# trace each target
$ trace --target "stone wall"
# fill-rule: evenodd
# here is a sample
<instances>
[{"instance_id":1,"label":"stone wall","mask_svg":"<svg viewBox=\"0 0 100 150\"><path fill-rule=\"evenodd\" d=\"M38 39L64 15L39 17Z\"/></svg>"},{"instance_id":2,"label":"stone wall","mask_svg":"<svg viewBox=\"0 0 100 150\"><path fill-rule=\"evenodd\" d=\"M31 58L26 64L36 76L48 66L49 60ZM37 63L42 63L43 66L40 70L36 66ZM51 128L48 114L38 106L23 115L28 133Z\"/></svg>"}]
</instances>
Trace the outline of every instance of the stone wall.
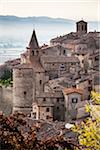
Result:
<instances>
[{"instance_id":1,"label":"stone wall","mask_svg":"<svg viewBox=\"0 0 100 150\"><path fill-rule=\"evenodd\" d=\"M19 69L17 68L13 70L13 80L14 84L13 85L13 112L16 111L20 111L26 113L30 113L32 109L33 95L33 70L30 68L23 68Z\"/></svg>"},{"instance_id":2,"label":"stone wall","mask_svg":"<svg viewBox=\"0 0 100 150\"><path fill-rule=\"evenodd\" d=\"M13 102L13 95L12 90L13 92L12 88L13 89L12 87L8 87L0 86L0 111L3 111L4 114L8 115L12 112Z\"/></svg>"}]
</instances>

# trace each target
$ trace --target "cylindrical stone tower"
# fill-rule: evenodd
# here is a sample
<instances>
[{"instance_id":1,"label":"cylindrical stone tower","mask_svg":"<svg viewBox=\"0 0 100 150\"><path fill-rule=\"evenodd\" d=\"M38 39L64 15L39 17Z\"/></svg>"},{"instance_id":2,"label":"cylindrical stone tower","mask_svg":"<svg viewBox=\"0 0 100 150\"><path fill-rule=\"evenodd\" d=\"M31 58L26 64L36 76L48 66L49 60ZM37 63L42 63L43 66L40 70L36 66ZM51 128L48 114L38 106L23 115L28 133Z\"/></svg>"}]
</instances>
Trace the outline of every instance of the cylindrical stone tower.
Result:
<instances>
[{"instance_id":1,"label":"cylindrical stone tower","mask_svg":"<svg viewBox=\"0 0 100 150\"><path fill-rule=\"evenodd\" d=\"M28 66L23 64L19 66L14 68L13 71L13 112L19 111L26 114L30 114L32 110L33 94L33 72L32 68L31 68Z\"/></svg>"}]
</instances>

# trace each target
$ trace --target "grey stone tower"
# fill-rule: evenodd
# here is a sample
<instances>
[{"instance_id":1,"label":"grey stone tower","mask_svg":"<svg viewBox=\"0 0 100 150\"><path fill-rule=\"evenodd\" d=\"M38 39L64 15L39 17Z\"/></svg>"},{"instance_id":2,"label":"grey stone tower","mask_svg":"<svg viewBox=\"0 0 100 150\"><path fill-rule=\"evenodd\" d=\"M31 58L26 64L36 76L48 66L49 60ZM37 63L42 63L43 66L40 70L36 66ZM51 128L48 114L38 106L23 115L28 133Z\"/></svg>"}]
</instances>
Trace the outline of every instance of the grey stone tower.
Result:
<instances>
[{"instance_id":1,"label":"grey stone tower","mask_svg":"<svg viewBox=\"0 0 100 150\"><path fill-rule=\"evenodd\" d=\"M17 112L15 111L19 112L18 111L26 114L30 114L32 110L33 94L33 72L32 68L31 68L25 64L25 66L23 63L22 65L18 66L13 69L13 112Z\"/></svg>"},{"instance_id":2,"label":"grey stone tower","mask_svg":"<svg viewBox=\"0 0 100 150\"><path fill-rule=\"evenodd\" d=\"M82 20L77 22L76 23L76 32L82 34L83 32L83 34L87 33L87 22L86 22Z\"/></svg>"}]
</instances>

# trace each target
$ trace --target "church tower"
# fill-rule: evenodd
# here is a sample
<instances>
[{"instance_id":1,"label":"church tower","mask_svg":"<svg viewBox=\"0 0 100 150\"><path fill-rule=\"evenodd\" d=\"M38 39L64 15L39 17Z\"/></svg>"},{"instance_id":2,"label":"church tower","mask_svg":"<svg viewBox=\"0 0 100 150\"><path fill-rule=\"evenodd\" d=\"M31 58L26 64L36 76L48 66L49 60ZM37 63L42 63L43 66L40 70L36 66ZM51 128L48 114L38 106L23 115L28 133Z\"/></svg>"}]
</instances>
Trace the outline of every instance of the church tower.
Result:
<instances>
[{"instance_id":1,"label":"church tower","mask_svg":"<svg viewBox=\"0 0 100 150\"><path fill-rule=\"evenodd\" d=\"M36 49L40 48L39 47L38 41L36 35L35 30L33 30L32 36L30 41L29 44L29 48L33 50Z\"/></svg>"},{"instance_id":2,"label":"church tower","mask_svg":"<svg viewBox=\"0 0 100 150\"><path fill-rule=\"evenodd\" d=\"M39 55L39 48L40 50L39 46L38 41L37 39L35 30L34 29L29 43L29 44L27 48L28 54L28 59L30 63L32 59L33 61L33 56L40 56ZM37 57L37 58L38 58L39 57Z\"/></svg>"},{"instance_id":3,"label":"church tower","mask_svg":"<svg viewBox=\"0 0 100 150\"><path fill-rule=\"evenodd\" d=\"M83 20L76 22L76 32L82 34L88 33L87 32L87 22L83 21Z\"/></svg>"}]
</instances>

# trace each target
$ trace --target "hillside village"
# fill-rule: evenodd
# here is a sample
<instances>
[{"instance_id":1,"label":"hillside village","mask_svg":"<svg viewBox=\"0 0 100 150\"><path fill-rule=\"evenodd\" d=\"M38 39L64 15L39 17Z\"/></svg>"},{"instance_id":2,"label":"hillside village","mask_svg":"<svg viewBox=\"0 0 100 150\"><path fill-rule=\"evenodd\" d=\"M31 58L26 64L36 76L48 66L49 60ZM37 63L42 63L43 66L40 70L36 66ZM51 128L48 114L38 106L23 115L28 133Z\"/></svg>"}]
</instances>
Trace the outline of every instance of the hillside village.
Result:
<instances>
[{"instance_id":1,"label":"hillside village","mask_svg":"<svg viewBox=\"0 0 100 150\"><path fill-rule=\"evenodd\" d=\"M65 121L69 122L73 120L77 120L82 119L88 116L85 110L85 106L90 99L90 94L92 90L97 91L95 92L100 92L99 67L99 55L100 47L99 43L100 39L100 32L88 32L88 23L82 20L76 23L76 32L72 32L68 34L52 39L51 38L50 45L43 44L45 45L39 46L39 45L35 30L33 30L32 36L29 43L28 47L26 49L25 53L21 54L21 57L15 60L9 61L4 64L4 66L0 66L0 76L2 73L5 65L9 68L13 70L13 86L6 88L2 86L0 88L0 97L1 103L0 110L5 111L9 114L17 111L22 112L31 116L35 120L61 121Z\"/></svg>"}]
</instances>

